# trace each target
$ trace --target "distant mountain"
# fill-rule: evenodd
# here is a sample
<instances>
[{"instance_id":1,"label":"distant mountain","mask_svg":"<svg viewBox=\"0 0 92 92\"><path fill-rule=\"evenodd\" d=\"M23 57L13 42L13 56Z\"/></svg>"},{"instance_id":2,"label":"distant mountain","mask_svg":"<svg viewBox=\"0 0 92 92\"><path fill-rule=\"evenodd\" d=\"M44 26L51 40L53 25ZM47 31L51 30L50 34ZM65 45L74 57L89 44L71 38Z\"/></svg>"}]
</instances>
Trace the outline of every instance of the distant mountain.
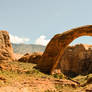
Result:
<instances>
[{"instance_id":1,"label":"distant mountain","mask_svg":"<svg viewBox=\"0 0 92 92\"><path fill-rule=\"evenodd\" d=\"M45 46L32 44L12 44L13 48L15 53L24 54L28 52L28 53L37 52L44 52L45 48Z\"/></svg>"}]
</instances>

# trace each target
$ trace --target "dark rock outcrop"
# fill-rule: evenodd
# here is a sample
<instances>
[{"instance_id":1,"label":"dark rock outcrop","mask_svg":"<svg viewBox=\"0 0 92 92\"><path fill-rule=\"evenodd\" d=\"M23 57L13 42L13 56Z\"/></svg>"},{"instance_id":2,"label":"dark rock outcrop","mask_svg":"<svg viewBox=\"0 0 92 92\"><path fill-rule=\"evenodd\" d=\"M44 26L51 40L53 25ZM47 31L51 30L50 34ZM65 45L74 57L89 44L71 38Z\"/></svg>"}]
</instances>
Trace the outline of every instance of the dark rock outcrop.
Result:
<instances>
[{"instance_id":1,"label":"dark rock outcrop","mask_svg":"<svg viewBox=\"0 0 92 92\"><path fill-rule=\"evenodd\" d=\"M79 44L74 46L69 46L65 49L64 53L61 58L60 63L60 67L62 72L68 75L75 76L73 75L81 74L85 74L92 73L92 45Z\"/></svg>"},{"instance_id":2,"label":"dark rock outcrop","mask_svg":"<svg viewBox=\"0 0 92 92\"><path fill-rule=\"evenodd\" d=\"M35 52L35 53L30 54L32 53L27 53L18 60L18 61L22 62L26 62L31 63L39 64L39 60L41 59L43 53L39 52Z\"/></svg>"}]
</instances>

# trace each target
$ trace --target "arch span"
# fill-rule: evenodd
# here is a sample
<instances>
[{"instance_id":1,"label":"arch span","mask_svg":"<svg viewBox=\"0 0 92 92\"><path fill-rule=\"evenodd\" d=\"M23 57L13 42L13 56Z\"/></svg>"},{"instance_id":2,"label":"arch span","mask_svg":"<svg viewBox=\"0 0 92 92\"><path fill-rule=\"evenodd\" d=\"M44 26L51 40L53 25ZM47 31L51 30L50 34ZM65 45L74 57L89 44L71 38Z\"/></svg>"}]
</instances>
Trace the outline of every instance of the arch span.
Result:
<instances>
[{"instance_id":1,"label":"arch span","mask_svg":"<svg viewBox=\"0 0 92 92\"><path fill-rule=\"evenodd\" d=\"M46 72L48 72L52 74L56 68L60 60L60 59L62 56L66 47L75 39L81 36L92 36L92 25L88 25L84 26L72 29L67 31L60 34L56 34L51 40L47 46L44 53L43 54L43 55L38 65L38 67L41 71Z\"/></svg>"}]
</instances>

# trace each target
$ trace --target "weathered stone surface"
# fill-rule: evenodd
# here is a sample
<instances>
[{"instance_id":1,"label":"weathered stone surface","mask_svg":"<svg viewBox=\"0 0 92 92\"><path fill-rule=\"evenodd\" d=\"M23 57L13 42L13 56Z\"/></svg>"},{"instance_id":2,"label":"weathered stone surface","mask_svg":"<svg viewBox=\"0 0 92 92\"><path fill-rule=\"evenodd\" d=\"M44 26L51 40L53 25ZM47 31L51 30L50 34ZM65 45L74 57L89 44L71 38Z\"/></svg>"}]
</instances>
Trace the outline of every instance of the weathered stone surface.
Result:
<instances>
[{"instance_id":1,"label":"weathered stone surface","mask_svg":"<svg viewBox=\"0 0 92 92\"><path fill-rule=\"evenodd\" d=\"M24 54L14 53L15 60L16 60L20 59L23 55Z\"/></svg>"},{"instance_id":2,"label":"weathered stone surface","mask_svg":"<svg viewBox=\"0 0 92 92\"><path fill-rule=\"evenodd\" d=\"M37 52L33 53L27 53L18 60L18 61L23 62L27 62L32 63L39 64L39 60L41 59L43 53L41 52Z\"/></svg>"},{"instance_id":3,"label":"weathered stone surface","mask_svg":"<svg viewBox=\"0 0 92 92\"><path fill-rule=\"evenodd\" d=\"M66 47L75 39L81 36L92 36L92 25L86 25L88 26L84 26L72 29L65 32L64 33L55 35L51 40L47 46L43 55L41 59L39 65L38 63L38 68L42 71L46 72L50 72L52 74L56 68L63 54Z\"/></svg>"},{"instance_id":4,"label":"weathered stone surface","mask_svg":"<svg viewBox=\"0 0 92 92\"><path fill-rule=\"evenodd\" d=\"M10 41L9 35L7 31L0 31L0 61L13 61L14 60L13 49L11 44Z\"/></svg>"},{"instance_id":5,"label":"weathered stone surface","mask_svg":"<svg viewBox=\"0 0 92 92\"><path fill-rule=\"evenodd\" d=\"M74 46L69 46L65 49L64 53L61 58L60 63L60 67L62 72L68 75L71 75L72 73L72 76L79 74L85 74L92 73L92 45L79 44Z\"/></svg>"}]
</instances>

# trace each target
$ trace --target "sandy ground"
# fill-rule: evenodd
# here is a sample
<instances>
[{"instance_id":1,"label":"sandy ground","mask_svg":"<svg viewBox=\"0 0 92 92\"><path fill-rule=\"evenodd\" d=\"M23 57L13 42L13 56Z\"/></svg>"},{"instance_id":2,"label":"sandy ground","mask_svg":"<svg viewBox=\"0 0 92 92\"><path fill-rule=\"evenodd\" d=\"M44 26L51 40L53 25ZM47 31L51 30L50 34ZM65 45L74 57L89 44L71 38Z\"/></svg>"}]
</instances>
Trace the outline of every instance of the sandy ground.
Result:
<instances>
[{"instance_id":1,"label":"sandy ground","mask_svg":"<svg viewBox=\"0 0 92 92\"><path fill-rule=\"evenodd\" d=\"M55 87L56 84L66 85L67 86L76 87L77 85L78 84L71 82L73 81L61 79L60 80L56 79L57 80L49 79L41 78L39 79L35 78L37 79L33 78L30 82L30 80L23 81L19 83L20 82L13 82L13 84L8 86L2 87L0 87L0 92L58 92Z\"/></svg>"}]
</instances>

